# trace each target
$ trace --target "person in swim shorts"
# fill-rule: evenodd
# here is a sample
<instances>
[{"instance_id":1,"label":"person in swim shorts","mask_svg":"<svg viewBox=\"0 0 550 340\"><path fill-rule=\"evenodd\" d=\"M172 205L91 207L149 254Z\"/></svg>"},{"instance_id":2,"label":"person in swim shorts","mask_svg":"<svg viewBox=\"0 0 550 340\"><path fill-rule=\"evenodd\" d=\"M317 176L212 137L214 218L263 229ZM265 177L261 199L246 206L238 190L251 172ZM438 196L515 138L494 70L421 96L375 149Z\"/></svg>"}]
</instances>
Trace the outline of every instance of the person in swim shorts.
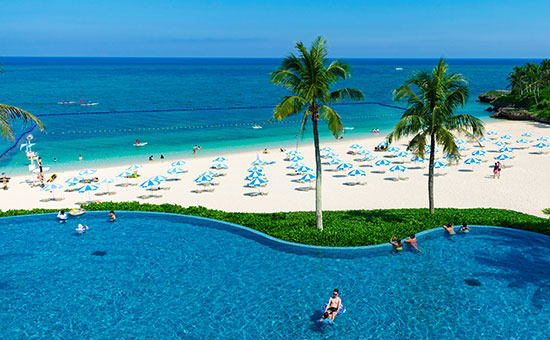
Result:
<instances>
[{"instance_id":1,"label":"person in swim shorts","mask_svg":"<svg viewBox=\"0 0 550 340\"><path fill-rule=\"evenodd\" d=\"M401 251L402 249L402 243L400 238L398 238L394 235L393 234L389 242L393 247L392 252L393 253L397 253Z\"/></svg>"},{"instance_id":2,"label":"person in swim shorts","mask_svg":"<svg viewBox=\"0 0 550 340\"><path fill-rule=\"evenodd\" d=\"M341 299L339 296L339 290L334 288L333 295L329 300L324 311L324 313L325 313L329 312L331 320L334 321L334 319L341 307Z\"/></svg>"}]
</instances>

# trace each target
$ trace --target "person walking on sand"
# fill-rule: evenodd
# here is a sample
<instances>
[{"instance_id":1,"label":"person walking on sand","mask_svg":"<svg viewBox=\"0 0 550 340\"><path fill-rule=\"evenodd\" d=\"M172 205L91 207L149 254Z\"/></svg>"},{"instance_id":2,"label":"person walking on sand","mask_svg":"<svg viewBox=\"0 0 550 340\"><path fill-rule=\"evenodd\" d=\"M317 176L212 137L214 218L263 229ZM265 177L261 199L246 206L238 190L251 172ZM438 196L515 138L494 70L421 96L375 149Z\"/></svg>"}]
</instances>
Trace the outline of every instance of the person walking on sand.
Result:
<instances>
[{"instance_id":1,"label":"person walking on sand","mask_svg":"<svg viewBox=\"0 0 550 340\"><path fill-rule=\"evenodd\" d=\"M193 148L193 155L195 156L197 149L198 148L196 144Z\"/></svg>"},{"instance_id":2,"label":"person walking on sand","mask_svg":"<svg viewBox=\"0 0 550 340\"><path fill-rule=\"evenodd\" d=\"M495 163L493 167L493 179L496 179L499 174L499 170L498 163Z\"/></svg>"},{"instance_id":3,"label":"person walking on sand","mask_svg":"<svg viewBox=\"0 0 550 340\"><path fill-rule=\"evenodd\" d=\"M497 170L497 178L500 179L500 175L501 171L503 168L502 162L501 164L499 160L497 163L498 172Z\"/></svg>"}]
</instances>

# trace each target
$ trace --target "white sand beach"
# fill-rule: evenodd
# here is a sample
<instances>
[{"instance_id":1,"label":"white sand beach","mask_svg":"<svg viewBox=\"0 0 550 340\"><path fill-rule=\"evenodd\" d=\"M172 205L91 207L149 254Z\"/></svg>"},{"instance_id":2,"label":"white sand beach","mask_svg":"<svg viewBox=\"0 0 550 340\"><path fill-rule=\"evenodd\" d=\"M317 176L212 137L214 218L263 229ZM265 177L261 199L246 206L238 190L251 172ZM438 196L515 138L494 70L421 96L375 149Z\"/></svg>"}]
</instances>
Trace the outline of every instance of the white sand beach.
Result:
<instances>
[{"instance_id":1,"label":"white sand beach","mask_svg":"<svg viewBox=\"0 0 550 340\"><path fill-rule=\"evenodd\" d=\"M189 172L172 175L167 174L172 162L180 159L166 159L162 161L143 162L137 179L122 179L115 177L126 168L105 166L92 175L83 177L116 178L116 182L109 184L109 190L117 193L112 195L100 195L107 190L107 184L100 184L99 190L87 194L68 190L81 188L82 184L70 187L65 182L68 178L78 175L79 171L56 172L55 166L46 177L55 172L58 176L54 183L64 186L53 192L57 200L50 200L53 194L30 185L31 175L11 177L8 190L0 190L0 206L2 210L41 208L72 208L89 199L103 201L136 201L159 204L164 203L173 203L185 206L201 206L228 211L265 212L314 210L314 190L306 191L296 189L314 185L293 182L301 176L289 176L294 171L287 168L292 162L282 160L287 156L278 150L269 150L270 154L262 154L263 146L258 144L258 151L218 155L227 158L228 169L221 171L227 175L214 178L214 191L198 193L192 192L203 188L192 181L213 165L212 157L182 158L188 163L182 167ZM467 150L463 151L461 163L438 170L442 175L435 178L435 207L471 208L484 207L511 209L543 217L542 209L550 207L550 154L540 154L540 149L532 147L538 137L550 135L550 126L531 122L507 121L496 121L486 124L486 131L498 131L497 140L507 141L512 148L524 146L515 142L525 131L533 134L525 149L515 149L511 154L513 159L501 162L505 165L500 179L493 179L492 172L493 158L499 154L498 147L489 142L484 143L486 155L478 157L486 161L478 165L465 165L464 160L470 157L472 152L481 149L472 143L465 144ZM364 139L335 141L321 145L332 147L340 160L353 164L353 169L362 169L367 175L358 179L346 175L349 171L334 172L335 165L323 165L323 210L395 208L427 208L427 161L419 164L410 162L411 156L404 158L407 169L398 176L406 179L394 180L398 175L388 170L398 158L391 158L391 152L374 152L374 147L386 136L375 136ZM263 188L245 188L248 170L258 153L262 160L276 162L263 168L269 183ZM346 154L355 142L379 158L372 161L358 162L361 156ZM142 188L138 185L156 175L167 176L169 180L162 182L159 186L164 189L153 191ZM313 145L307 144L298 148L304 158L301 162L314 169ZM380 159L387 159L393 163L389 166L379 167L373 163ZM402 141L392 144L402 150L407 148ZM359 180L367 185L345 185ZM499 138L506 134L512 135L513 139L507 140ZM436 159L444 161L440 149ZM265 194L258 196L249 195L259 191ZM292 146L286 145L287 151L292 150ZM126 182L134 185L123 187Z\"/></svg>"}]
</instances>

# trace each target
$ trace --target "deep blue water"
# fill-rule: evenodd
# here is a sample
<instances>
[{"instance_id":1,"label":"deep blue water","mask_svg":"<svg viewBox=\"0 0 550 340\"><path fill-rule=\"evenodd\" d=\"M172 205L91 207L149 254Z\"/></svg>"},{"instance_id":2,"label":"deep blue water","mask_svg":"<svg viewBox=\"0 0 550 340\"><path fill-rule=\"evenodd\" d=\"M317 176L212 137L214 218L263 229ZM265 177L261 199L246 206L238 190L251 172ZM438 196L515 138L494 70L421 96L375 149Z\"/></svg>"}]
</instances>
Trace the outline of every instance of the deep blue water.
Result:
<instances>
[{"instance_id":1,"label":"deep blue water","mask_svg":"<svg viewBox=\"0 0 550 340\"><path fill-rule=\"evenodd\" d=\"M47 133L33 133L38 144L35 148L43 158L45 165L51 165L52 158L57 157L56 168L71 167L96 166L108 159L112 162L122 163L145 159L151 154L173 157L190 156L193 145L198 144L203 147L203 153L214 153L223 149L276 147L294 141L299 128L298 117L282 124L269 124L273 109L267 108L240 110L210 110L156 113L152 112L67 116L59 113L103 111L259 106L274 106L285 92L269 82L269 74L278 67L280 59L207 59L147 58L28 58L0 57L5 73L0 76L0 102L20 107L34 114L55 114L41 117L47 128ZM346 59L353 67L351 80L339 85L359 88L366 94L366 101L393 104L391 93L411 72L434 67L437 59ZM450 59L451 71L462 73L468 79L472 95L464 111L486 119L488 115L484 110L486 106L475 102L477 95L488 90L505 88L507 75L515 65L522 64L527 60L501 59ZM335 106L346 126L355 127L354 131L347 131L347 137L367 135L373 128L388 129L400 118L401 110L374 105ZM26 162L23 153L14 152L0 160L0 170L11 173L24 171ZM136 139L150 143L147 147L135 149L132 145ZM79 106L80 99L84 102L99 102L98 106ZM251 124L265 124L262 130L252 130ZM76 101L71 105L60 105L56 103L65 100ZM0 140L0 149L4 149L9 143ZM84 164L77 162L78 154L84 157ZM332 138L325 131L324 138Z\"/></svg>"},{"instance_id":2,"label":"deep blue water","mask_svg":"<svg viewBox=\"0 0 550 340\"><path fill-rule=\"evenodd\" d=\"M335 337L343 339L377 338L394 339L545 339L550 322L550 248L547 236L511 230L474 227L469 235L457 235L451 240L436 231L418 239L422 254L406 250L399 255L391 255L388 248L359 254L350 251L334 252L329 256L320 251L314 256L237 232L215 223L169 215L126 213L119 213L117 222L109 223L106 212L98 211L60 225L53 214L0 219L0 336L5 339L50 338L99 338L103 339L140 338L310 339ZM336 327L321 327L315 321L333 288L339 288L347 313L336 318ZM75 236L74 230L79 222L91 227L85 235ZM106 251L104 256L91 255L97 251Z\"/></svg>"}]
</instances>

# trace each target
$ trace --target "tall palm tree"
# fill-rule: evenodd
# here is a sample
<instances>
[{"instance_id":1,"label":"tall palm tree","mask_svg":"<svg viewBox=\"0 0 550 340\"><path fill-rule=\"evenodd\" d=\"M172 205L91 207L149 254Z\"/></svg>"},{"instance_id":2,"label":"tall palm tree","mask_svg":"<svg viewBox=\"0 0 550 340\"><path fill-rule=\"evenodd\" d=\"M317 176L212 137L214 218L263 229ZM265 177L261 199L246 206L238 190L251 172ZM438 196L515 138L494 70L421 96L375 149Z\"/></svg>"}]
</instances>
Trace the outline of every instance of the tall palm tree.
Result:
<instances>
[{"instance_id":1,"label":"tall palm tree","mask_svg":"<svg viewBox=\"0 0 550 340\"><path fill-rule=\"evenodd\" d=\"M414 135L408 146L408 150L419 156L424 156L425 146L430 145L428 184L429 207L430 213L434 213L433 180L436 143L443 148L443 152L459 158L460 156L457 146L454 140L453 132L469 134L477 137L483 135L484 129L482 121L477 118L467 114L455 114L454 111L465 104L469 93L466 81L461 74L453 73L447 73L448 67L443 58L431 72L423 71L412 74L406 82L394 91L394 101L407 101L408 108L387 138L389 143L402 137Z\"/></svg>"},{"instance_id":2,"label":"tall palm tree","mask_svg":"<svg viewBox=\"0 0 550 340\"><path fill-rule=\"evenodd\" d=\"M4 104L0 104L0 137L13 140L14 136L13 131L11 127L11 123L16 119L21 119L25 123L31 120L35 122L39 127L42 131L44 129L44 125L33 115L26 111L16 107L9 105ZM0 66L0 68L0 74L4 72Z\"/></svg>"},{"instance_id":3,"label":"tall palm tree","mask_svg":"<svg viewBox=\"0 0 550 340\"><path fill-rule=\"evenodd\" d=\"M292 115L303 113L302 124L300 133L302 133L308 116L311 116L314 140L316 168L316 225L319 230L323 230L321 196L322 174L319 142L318 123L320 119L327 121L329 129L336 139L342 132L343 128L340 117L336 111L326 104L348 100L362 100L364 96L361 90L349 88L331 90L331 85L338 81L347 79L350 75L350 66L338 60L333 61L329 63L326 40L321 37L316 37L309 50L300 42L296 43L295 47L298 51L299 55L291 54L283 60L277 71L271 73L271 82L290 91L292 95L284 96L274 110L274 117L280 121Z\"/></svg>"}]
</instances>

